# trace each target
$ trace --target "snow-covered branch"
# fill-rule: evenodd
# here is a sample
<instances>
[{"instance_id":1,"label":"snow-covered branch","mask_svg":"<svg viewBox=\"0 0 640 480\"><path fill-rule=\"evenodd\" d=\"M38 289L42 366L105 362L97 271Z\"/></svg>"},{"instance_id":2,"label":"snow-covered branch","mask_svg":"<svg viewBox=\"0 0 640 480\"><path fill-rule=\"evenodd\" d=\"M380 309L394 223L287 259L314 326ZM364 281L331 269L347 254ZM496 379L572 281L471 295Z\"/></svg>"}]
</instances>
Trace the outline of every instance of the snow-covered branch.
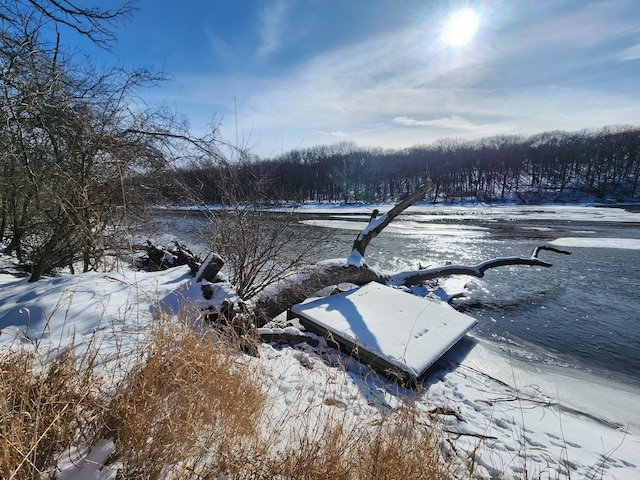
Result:
<instances>
[{"instance_id":1,"label":"snow-covered branch","mask_svg":"<svg viewBox=\"0 0 640 480\"><path fill-rule=\"evenodd\" d=\"M368 225L359 234L354 242L352 253L349 257L349 263L356 265L362 260L366 248L369 242L374 238L395 218L417 201L425 197L429 192L435 188L436 182L430 182L422 187L418 190L404 199L396 205L388 212L378 217L378 210L374 210Z\"/></svg>"},{"instance_id":2,"label":"snow-covered branch","mask_svg":"<svg viewBox=\"0 0 640 480\"><path fill-rule=\"evenodd\" d=\"M552 264L537 258L541 249L563 254L570 254L570 252L558 249L546 245L542 245L535 248L530 257L500 257L488 260L475 265L467 265L451 264L425 269L399 272L389 276L386 283L390 285L399 285L412 286L430 280L453 275L467 275L482 278L486 270L497 267L518 265L527 266L532 266L551 267Z\"/></svg>"}]
</instances>

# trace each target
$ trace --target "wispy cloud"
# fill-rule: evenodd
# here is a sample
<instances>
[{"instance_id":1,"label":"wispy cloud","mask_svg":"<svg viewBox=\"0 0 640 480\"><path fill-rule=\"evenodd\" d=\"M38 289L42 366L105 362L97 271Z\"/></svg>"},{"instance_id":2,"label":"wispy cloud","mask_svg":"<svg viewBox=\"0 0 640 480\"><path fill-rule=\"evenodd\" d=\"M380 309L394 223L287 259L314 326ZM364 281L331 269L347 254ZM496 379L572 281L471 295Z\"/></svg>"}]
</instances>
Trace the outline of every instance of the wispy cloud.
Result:
<instances>
[{"instance_id":1,"label":"wispy cloud","mask_svg":"<svg viewBox=\"0 0 640 480\"><path fill-rule=\"evenodd\" d=\"M281 45L284 32L284 28L286 25L286 17L289 6L289 0L276 0L261 12L259 32L261 42L256 53L258 57L263 58L269 55L278 49Z\"/></svg>"},{"instance_id":2,"label":"wispy cloud","mask_svg":"<svg viewBox=\"0 0 640 480\"><path fill-rule=\"evenodd\" d=\"M481 127L456 115L438 118L428 120L419 120L405 116L399 116L392 119L393 124L411 127L434 127L451 129L456 130L464 130L469 131L476 130Z\"/></svg>"},{"instance_id":3,"label":"wispy cloud","mask_svg":"<svg viewBox=\"0 0 640 480\"><path fill-rule=\"evenodd\" d=\"M623 61L640 60L640 43L623 50L619 55L618 58Z\"/></svg>"},{"instance_id":4,"label":"wispy cloud","mask_svg":"<svg viewBox=\"0 0 640 480\"><path fill-rule=\"evenodd\" d=\"M332 137L336 137L343 138L348 136L346 132L340 131L331 131L315 130L317 133L323 136Z\"/></svg>"}]
</instances>

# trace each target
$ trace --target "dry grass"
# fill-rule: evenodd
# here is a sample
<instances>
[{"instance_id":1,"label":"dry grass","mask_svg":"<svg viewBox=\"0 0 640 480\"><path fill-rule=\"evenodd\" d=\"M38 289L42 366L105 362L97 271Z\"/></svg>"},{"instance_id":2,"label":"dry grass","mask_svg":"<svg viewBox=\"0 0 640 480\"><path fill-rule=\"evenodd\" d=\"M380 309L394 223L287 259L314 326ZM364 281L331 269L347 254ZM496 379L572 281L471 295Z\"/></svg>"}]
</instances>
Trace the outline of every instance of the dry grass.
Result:
<instances>
[{"instance_id":1,"label":"dry grass","mask_svg":"<svg viewBox=\"0 0 640 480\"><path fill-rule=\"evenodd\" d=\"M93 440L86 437L96 430L96 422L104 406L98 399L92 361L94 357L87 353L81 358L76 358L71 347L46 362L38 352L21 349L4 353L0 361L0 479L36 479L53 466L58 455L71 446Z\"/></svg>"},{"instance_id":2,"label":"dry grass","mask_svg":"<svg viewBox=\"0 0 640 480\"><path fill-rule=\"evenodd\" d=\"M449 460L445 458L439 445L441 434L438 428L422 423L414 406L406 406L391 413L381 414L377 422L361 425L352 425L347 421L334 420L323 424L319 436L308 430L300 432L300 441L268 460L268 474L260 478L272 478L318 480L325 479L366 480L400 479L415 480L451 479L451 468Z\"/></svg>"},{"instance_id":3,"label":"dry grass","mask_svg":"<svg viewBox=\"0 0 640 480\"><path fill-rule=\"evenodd\" d=\"M146 361L135 368L113 400L106 423L108 432L115 440L120 478L133 479L169 478L288 479L447 479L448 463L441 453L439 431L420 422L417 410L410 405L379 417L374 423L355 425L344 418L328 416L320 424L303 421L290 439L277 438L281 430L268 427L283 420L272 417L266 392L266 377L258 375L258 368L238 351L236 339L229 335L215 336L182 325L158 330L152 337Z\"/></svg>"},{"instance_id":4,"label":"dry grass","mask_svg":"<svg viewBox=\"0 0 640 480\"><path fill-rule=\"evenodd\" d=\"M133 369L114 398L105 421L107 435L114 438L118 457L122 463L121 472L122 478L157 478L161 472L171 470L173 474L183 478L190 474L196 478L214 461L223 462L245 438L255 437L257 417L264 404L264 396L238 350L232 346L232 339L201 333L183 324L168 328L159 328L154 332L145 361Z\"/></svg>"}]
</instances>

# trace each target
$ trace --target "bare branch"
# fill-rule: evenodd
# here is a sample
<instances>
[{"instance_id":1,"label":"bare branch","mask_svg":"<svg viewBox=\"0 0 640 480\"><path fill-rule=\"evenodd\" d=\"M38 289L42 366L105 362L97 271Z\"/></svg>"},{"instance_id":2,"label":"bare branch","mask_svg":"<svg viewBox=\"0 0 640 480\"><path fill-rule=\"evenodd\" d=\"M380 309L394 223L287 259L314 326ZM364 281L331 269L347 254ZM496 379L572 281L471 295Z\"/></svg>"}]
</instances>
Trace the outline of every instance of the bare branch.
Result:
<instances>
[{"instance_id":1,"label":"bare branch","mask_svg":"<svg viewBox=\"0 0 640 480\"><path fill-rule=\"evenodd\" d=\"M551 252L562 254L569 255L572 253L571 252L559 249L546 245L542 245L535 248L532 253L532 258L538 258L539 252L542 250L553 251Z\"/></svg>"},{"instance_id":2,"label":"bare branch","mask_svg":"<svg viewBox=\"0 0 640 480\"><path fill-rule=\"evenodd\" d=\"M353 250L363 256L369 242L373 239L395 218L410 206L425 197L429 192L435 188L436 182L430 182L403 200L388 212L380 217L377 217L377 209L373 213L369 223L366 228L359 233L353 245Z\"/></svg>"},{"instance_id":3,"label":"bare branch","mask_svg":"<svg viewBox=\"0 0 640 480\"><path fill-rule=\"evenodd\" d=\"M88 8L80 7L68 0L26 0L32 7L45 17L51 20L56 24L67 26L99 45L106 47L115 39L110 27L113 22L129 14L134 10L133 3L128 1L119 8L113 10L98 8Z\"/></svg>"},{"instance_id":4,"label":"bare branch","mask_svg":"<svg viewBox=\"0 0 640 480\"><path fill-rule=\"evenodd\" d=\"M570 254L570 252L557 249L546 245L542 245L535 248L531 257L501 257L485 261L475 265L447 265L426 269L411 271L397 273L388 277L387 283L391 285L401 285L410 286L415 285L438 278L454 275L467 275L482 278L488 269L506 266L520 265L525 266L532 266L551 267L552 264L539 259L538 255L541 250L548 250L557 253L566 254Z\"/></svg>"}]
</instances>

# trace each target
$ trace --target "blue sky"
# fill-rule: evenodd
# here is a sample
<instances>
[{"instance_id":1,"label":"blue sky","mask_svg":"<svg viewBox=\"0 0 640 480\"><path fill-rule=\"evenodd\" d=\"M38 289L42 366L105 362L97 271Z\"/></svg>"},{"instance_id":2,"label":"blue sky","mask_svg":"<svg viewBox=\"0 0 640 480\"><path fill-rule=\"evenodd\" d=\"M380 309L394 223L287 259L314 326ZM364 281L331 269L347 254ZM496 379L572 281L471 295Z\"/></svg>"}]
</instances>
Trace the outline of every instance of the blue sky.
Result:
<instances>
[{"instance_id":1,"label":"blue sky","mask_svg":"<svg viewBox=\"0 0 640 480\"><path fill-rule=\"evenodd\" d=\"M491 1L367 0L139 0L133 16L116 30L117 42L110 53L91 49L97 61L128 66L144 66L165 71L173 79L142 94L149 105L164 103L189 119L193 133L202 133L212 121L221 121L221 134L230 142L247 146L264 159L293 149L352 140L362 146L401 148L451 137L469 139L502 134L527 134L558 129L571 131L614 124L640 124L640 0L495 0ZM442 30L450 14L462 8L473 8L479 17L478 32L465 46L454 47L443 43Z\"/></svg>"}]
</instances>

